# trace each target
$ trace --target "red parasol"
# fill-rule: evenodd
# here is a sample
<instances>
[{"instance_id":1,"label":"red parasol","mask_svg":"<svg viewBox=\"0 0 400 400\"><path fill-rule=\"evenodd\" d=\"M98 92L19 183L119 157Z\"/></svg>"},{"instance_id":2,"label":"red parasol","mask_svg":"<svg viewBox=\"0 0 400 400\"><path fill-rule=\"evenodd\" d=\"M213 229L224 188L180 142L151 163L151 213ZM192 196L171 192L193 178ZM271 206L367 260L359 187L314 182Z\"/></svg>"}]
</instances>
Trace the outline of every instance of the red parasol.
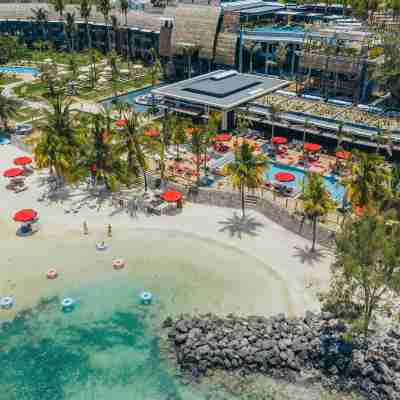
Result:
<instances>
[{"instance_id":1,"label":"red parasol","mask_svg":"<svg viewBox=\"0 0 400 400\"><path fill-rule=\"evenodd\" d=\"M336 153L336 157L339 159L346 160L350 158L351 157L351 153L347 151L339 151L337 152Z\"/></svg>"},{"instance_id":2,"label":"red parasol","mask_svg":"<svg viewBox=\"0 0 400 400\"><path fill-rule=\"evenodd\" d=\"M274 175L274 179L280 182L291 182L295 180L296 178L294 174L286 172L279 172Z\"/></svg>"},{"instance_id":3,"label":"red parasol","mask_svg":"<svg viewBox=\"0 0 400 400\"><path fill-rule=\"evenodd\" d=\"M305 143L304 146L304 150L311 152L316 152L320 150L321 148L322 147L318 144L314 143Z\"/></svg>"},{"instance_id":4,"label":"red parasol","mask_svg":"<svg viewBox=\"0 0 400 400\"><path fill-rule=\"evenodd\" d=\"M160 132L157 130L153 128L149 128L151 129L147 129L144 134L146 135L144 136L152 137L156 137L160 136Z\"/></svg>"},{"instance_id":5,"label":"red parasol","mask_svg":"<svg viewBox=\"0 0 400 400\"><path fill-rule=\"evenodd\" d=\"M197 162L199 159L202 163L206 159L206 161L210 161L211 160L211 156L209 155L206 156L206 158L205 157L203 153L200 157L197 157L196 155L192 157L192 160L195 162Z\"/></svg>"},{"instance_id":6,"label":"red parasol","mask_svg":"<svg viewBox=\"0 0 400 400\"><path fill-rule=\"evenodd\" d=\"M227 133L222 133L224 134L219 134L214 137L214 141L219 142L226 142L230 141L232 137L231 135Z\"/></svg>"},{"instance_id":7,"label":"red parasol","mask_svg":"<svg viewBox=\"0 0 400 400\"><path fill-rule=\"evenodd\" d=\"M11 178L19 176L23 174L24 173L23 169L19 168L11 168L4 171L3 176L6 177Z\"/></svg>"},{"instance_id":8,"label":"red parasol","mask_svg":"<svg viewBox=\"0 0 400 400\"><path fill-rule=\"evenodd\" d=\"M182 193L178 191L165 191L161 196L162 199L168 202L176 202L182 199Z\"/></svg>"},{"instance_id":9,"label":"red parasol","mask_svg":"<svg viewBox=\"0 0 400 400\"><path fill-rule=\"evenodd\" d=\"M127 119L120 119L116 121L115 124L116 126L121 127L125 127L123 126L127 125L128 121Z\"/></svg>"},{"instance_id":10,"label":"red parasol","mask_svg":"<svg viewBox=\"0 0 400 400\"><path fill-rule=\"evenodd\" d=\"M27 222L32 221L36 219L38 215L37 211L36 211L32 209L23 209L15 213L13 219L18 222Z\"/></svg>"},{"instance_id":11,"label":"red parasol","mask_svg":"<svg viewBox=\"0 0 400 400\"><path fill-rule=\"evenodd\" d=\"M14 164L22 166L27 165L32 163L32 158L27 156L22 156L14 159Z\"/></svg>"},{"instance_id":12,"label":"red parasol","mask_svg":"<svg viewBox=\"0 0 400 400\"><path fill-rule=\"evenodd\" d=\"M279 136L275 136L272 140L272 143L276 145L280 145L285 144L289 141L288 140L286 137Z\"/></svg>"}]
</instances>

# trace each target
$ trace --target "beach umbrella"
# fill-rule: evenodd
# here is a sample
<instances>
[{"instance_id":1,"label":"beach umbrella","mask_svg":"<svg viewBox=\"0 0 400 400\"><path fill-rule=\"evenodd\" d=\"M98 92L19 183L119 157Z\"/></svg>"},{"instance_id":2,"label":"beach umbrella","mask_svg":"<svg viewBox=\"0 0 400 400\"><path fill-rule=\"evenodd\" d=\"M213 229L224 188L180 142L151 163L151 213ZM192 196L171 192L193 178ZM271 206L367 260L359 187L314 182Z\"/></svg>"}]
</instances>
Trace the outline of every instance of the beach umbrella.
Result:
<instances>
[{"instance_id":1,"label":"beach umbrella","mask_svg":"<svg viewBox=\"0 0 400 400\"><path fill-rule=\"evenodd\" d=\"M351 157L351 153L347 151L339 151L337 152L336 153L336 157L339 159L346 160L350 158Z\"/></svg>"},{"instance_id":2,"label":"beach umbrella","mask_svg":"<svg viewBox=\"0 0 400 400\"><path fill-rule=\"evenodd\" d=\"M205 157L204 155L200 155L200 157L198 157L195 155L196 156L192 156L191 159L195 162L199 161L197 160L204 162L206 159L206 161L210 161L212 156L208 155Z\"/></svg>"},{"instance_id":3,"label":"beach umbrella","mask_svg":"<svg viewBox=\"0 0 400 400\"><path fill-rule=\"evenodd\" d=\"M272 140L272 143L276 145L280 145L285 144L289 141L288 140L286 137L279 136L275 136Z\"/></svg>"},{"instance_id":4,"label":"beach umbrella","mask_svg":"<svg viewBox=\"0 0 400 400\"><path fill-rule=\"evenodd\" d=\"M145 131L144 135L150 137L156 137L160 136L160 132L157 130L153 128L150 128Z\"/></svg>"},{"instance_id":5,"label":"beach umbrella","mask_svg":"<svg viewBox=\"0 0 400 400\"><path fill-rule=\"evenodd\" d=\"M19 176L23 174L24 173L23 169L19 168L11 168L4 171L3 176L9 178L11 178Z\"/></svg>"},{"instance_id":6,"label":"beach umbrella","mask_svg":"<svg viewBox=\"0 0 400 400\"><path fill-rule=\"evenodd\" d=\"M125 127L123 126L127 125L128 121L127 119L120 119L115 122L116 126L121 127Z\"/></svg>"},{"instance_id":7,"label":"beach umbrella","mask_svg":"<svg viewBox=\"0 0 400 400\"><path fill-rule=\"evenodd\" d=\"M14 214L14 218L13 216L14 221L21 222L28 222L32 221L36 219L38 215L37 211L36 211L32 209L22 209Z\"/></svg>"},{"instance_id":8,"label":"beach umbrella","mask_svg":"<svg viewBox=\"0 0 400 400\"><path fill-rule=\"evenodd\" d=\"M14 164L22 166L27 165L32 163L32 158L27 156L22 156L14 159Z\"/></svg>"},{"instance_id":9,"label":"beach umbrella","mask_svg":"<svg viewBox=\"0 0 400 400\"><path fill-rule=\"evenodd\" d=\"M224 134L219 134L214 137L214 141L219 142L226 142L230 141L232 137L231 135L227 133L222 133Z\"/></svg>"},{"instance_id":10,"label":"beach umbrella","mask_svg":"<svg viewBox=\"0 0 400 400\"><path fill-rule=\"evenodd\" d=\"M305 143L304 146L304 150L311 152L316 152L320 150L321 148L322 147L318 144L314 143Z\"/></svg>"},{"instance_id":11,"label":"beach umbrella","mask_svg":"<svg viewBox=\"0 0 400 400\"><path fill-rule=\"evenodd\" d=\"M182 193L178 191L165 191L161 196L161 197L164 201L171 202L176 202L182 199Z\"/></svg>"},{"instance_id":12,"label":"beach umbrella","mask_svg":"<svg viewBox=\"0 0 400 400\"><path fill-rule=\"evenodd\" d=\"M274 175L274 179L280 182L291 182L295 180L296 178L294 174L286 172L279 172Z\"/></svg>"}]
</instances>

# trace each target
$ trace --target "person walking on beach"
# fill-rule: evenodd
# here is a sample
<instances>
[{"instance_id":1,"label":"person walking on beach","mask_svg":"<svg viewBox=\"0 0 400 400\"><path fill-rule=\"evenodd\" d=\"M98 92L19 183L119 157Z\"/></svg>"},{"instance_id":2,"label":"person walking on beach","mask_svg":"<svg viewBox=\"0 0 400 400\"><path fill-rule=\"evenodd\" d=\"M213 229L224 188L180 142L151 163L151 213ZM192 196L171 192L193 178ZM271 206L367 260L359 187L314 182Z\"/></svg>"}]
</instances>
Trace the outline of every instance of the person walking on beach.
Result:
<instances>
[{"instance_id":1,"label":"person walking on beach","mask_svg":"<svg viewBox=\"0 0 400 400\"><path fill-rule=\"evenodd\" d=\"M108 224L108 237L112 237L112 228L111 224Z\"/></svg>"},{"instance_id":2,"label":"person walking on beach","mask_svg":"<svg viewBox=\"0 0 400 400\"><path fill-rule=\"evenodd\" d=\"M83 231L84 235L88 235L88 226L86 221L84 221L83 224Z\"/></svg>"}]
</instances>

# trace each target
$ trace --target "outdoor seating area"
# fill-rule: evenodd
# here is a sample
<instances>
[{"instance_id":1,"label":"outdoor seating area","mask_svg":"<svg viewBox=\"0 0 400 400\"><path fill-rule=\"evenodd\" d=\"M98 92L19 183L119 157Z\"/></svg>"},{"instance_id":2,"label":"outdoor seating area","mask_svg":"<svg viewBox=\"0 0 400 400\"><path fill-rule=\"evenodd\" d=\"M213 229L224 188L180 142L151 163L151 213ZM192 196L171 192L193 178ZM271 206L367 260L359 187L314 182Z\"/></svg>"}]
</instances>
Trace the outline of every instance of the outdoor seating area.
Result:
<instances>
[{"instance_id":1,"label":"outdoor seating area","mask_svg":"<svg viewBox=\"0 0 400 400\"><path fill-rule=\"evenodd\" d=\"M9 168L3 172L3 176L9 180L8 184L6 186L7 189L16 193L20 193L29 189L25 182L25 178L33 173L33 169L29 166L33 161L31 157L22 156L14 159L14 164L17 166Z\"/></svg>"},{"instance_id":2,"label":"outdoor seating area","mask_svg":"<svg viewBox=\"0 0 400 400\"><path fill-rule=\"evenodd\" d=\"M173 190L167 190L163 191L159 189L152 190L148 189L147 191L137 192L131 194L117 195L112 198L112 203L115 207L126 209L131 216L136 216L138 212L142 212L149 216L154 215L158 216L165 215L173 215L182 210L184 198L183 193Z\"/></svg>"}]
</instances>

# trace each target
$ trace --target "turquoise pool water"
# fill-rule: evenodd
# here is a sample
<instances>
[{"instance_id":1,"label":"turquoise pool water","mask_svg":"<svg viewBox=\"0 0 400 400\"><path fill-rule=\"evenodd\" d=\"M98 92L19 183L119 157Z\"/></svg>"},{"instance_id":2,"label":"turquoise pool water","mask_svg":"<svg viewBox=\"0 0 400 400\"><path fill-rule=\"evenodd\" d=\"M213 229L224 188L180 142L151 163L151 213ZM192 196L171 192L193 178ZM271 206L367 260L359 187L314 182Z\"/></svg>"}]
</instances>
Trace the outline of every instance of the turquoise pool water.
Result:
<instances>
[{"instance_id":1,"label":"turquoise pool water","mask_svg":"<svg viewBox=\"0 0 400 400\"><path fill-rule=\"evenodd\" d=\"M5 73L26 74L30 74L36 76L38 73L39 75L39 70L35 68L31 67L13 66L0 66L0 73Z\"/></svg>"},{"instance_id":2,"label":"turquoise pool water","mask_svg":"<svg viewBox=\"0 0 400 400\"><path fill-rule=\"evenodd\" d=\"M306 179L306 174L302 169L291 166L287 166L275 163L271 163L270 168L266 173L266 179L270 181L274 180L274 175L279 172L290 172L297 178L292 182L285 183L286 186L291 187L295 189L300 189L303 181ZM345 192L345 188L335 179L330 177L324 177L324 182L332 197L340 206L342 203Z\"/></svg>"},{"instance_id":3,"label":"turquoise pool water","mask_svg":"<svg viewBox=\"0 0 400 400\"><path fill-rule=\"evenodd\" d=\"M136 97L143 96L141 95L149 94L153 88L154 87L148 87L148 88L137 90L127 93L127 94L112 98L107 99L101 102L104 106L108 106L112 105L113 101L116 99L121 102L127 103L133 105L136 111L141 112L146 112L148 109L148 107L143 105L136 104L135 101Z\"/></svg>"},{"instance_id":4,"label":"turquoise pool water","mask_svg":"<svg viewBox=\"0 0 400 400\"><path fill-rule=\"evenodd\" d=\"M10 143L10 139L5 136L4 136L0 134L0 145L10 144L8 143Z\"/></svg>"},{"instance_id":5,"label":"turquoise pool water","mask_svg":"<svg viewBox=\"0 0 400 400\"><path fill-rule=\"evenodd\" d=\"M277 26L266 26L262 27L256 27L250 30L253 32L268 32L266 33L272 32L270 33L277 32L291 33L294 32L304 32L303 28L299 26L281 26L283 27Z\"/></svg>"}]
</instances>

